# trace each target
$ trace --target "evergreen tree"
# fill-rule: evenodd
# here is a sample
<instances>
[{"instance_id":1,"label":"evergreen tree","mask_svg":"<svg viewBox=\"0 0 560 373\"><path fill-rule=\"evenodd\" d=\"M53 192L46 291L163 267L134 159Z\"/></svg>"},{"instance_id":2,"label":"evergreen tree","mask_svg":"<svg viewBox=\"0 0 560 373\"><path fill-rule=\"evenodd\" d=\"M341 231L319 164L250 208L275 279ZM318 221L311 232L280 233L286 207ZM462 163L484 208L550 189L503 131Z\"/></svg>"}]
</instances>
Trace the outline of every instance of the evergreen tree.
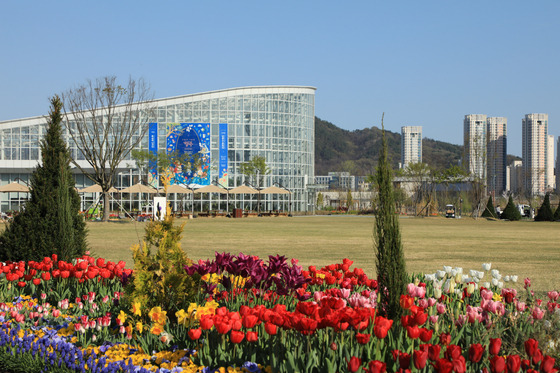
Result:
<instances>
[{"instance_id":1,"label":"evergreen tree","mask_svg":"<svg viewBox=\"0 0 560 373\"><path fill-rule=\"evenodd\" d=\"M535 221L553 221L554 219L554 214L551 207L549 193L547 193L541 206L538 210L537 214L535 217Z\"/></svg>"},{"instance_id":2,"label":"evergreen tree","mask_svg":"<svg viewBox=\"0 0 560 373\"><path fill-rule=\"evenodd\" d=\"M482 217L491 218L497 218L497 216L493 202L492 197L493 196L490 196L487 203L486 207L481 215Z\"/></svg>"},{"instance_id":3,"label":"evergreen tree","mask_svg":"<svg viewBox=\"0 0 560 373\"><path fill-rule=\"evenodd\" d=\"M510 194L509 198L508 203L501 215L501 219L506 219L512 221L516 221L521 219L521 214L518 209L515 205L513 201L513 198Z\"/></svg>"},{"instance_id":4,"label":"evergreen tree","mask_svg":"<svg viewBox=\"0 0 560 373\"><path fill-rule=\"evenodd\" d=\"M51 108L47 122L47 131L40 144L41 150L41 162L34 171L30 180L30 198L25 205L25 209L15 217L0 237L0 260L33 260L40 261L46 256L57 254L59 259L68 261L85 253L87 246L85 221L79 213L80 205L80 198L75 189L75 185L70 168L70 157L68 149L62 135L62 103L57 95L51 99Z\"/></svg>"},{"instance_id":5,"label":"evergreen tree","mask_svg":"<svg viewBox=\"0 0 560 373\"><path fill-rule=\"evenodd\" d=\"M554 221L560 221L560 202L556 210L555 211L553 218Z\"/></svg>"},{"instance_id":6,"label":"evergreen tree","mask_svg":"<svg viewBox=\"0 0 560 373\"><path fill-rule=\"evenodd\" d=\"M392 173L387 157L387 144L382 118L382 128L383 132L382 143L378 166L374 177L378 188L378 203L375 213L374 241L376 256L376 267L378 279L378 310L385 316L394 320L398 319L402 313L402 309L400 305L400 296L406 292L407 277L398 218L396 211L392 182Z\"/></svg>"}]
</instances>

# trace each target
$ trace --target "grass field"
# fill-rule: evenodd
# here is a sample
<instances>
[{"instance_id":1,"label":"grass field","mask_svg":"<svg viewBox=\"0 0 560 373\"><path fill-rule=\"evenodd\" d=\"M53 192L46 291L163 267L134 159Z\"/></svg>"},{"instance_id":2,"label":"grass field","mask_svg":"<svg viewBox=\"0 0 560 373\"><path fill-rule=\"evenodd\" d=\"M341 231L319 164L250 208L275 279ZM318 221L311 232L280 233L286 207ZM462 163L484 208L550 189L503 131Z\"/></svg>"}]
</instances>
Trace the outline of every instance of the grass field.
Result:
<instances>
[{"instance_id":1,"label":"grass field","mask_svg":"<svg viewBox=\"0 0 560 373\"><path fill-rule=\"evenodd\" d=\"M432 273L444 265L463 267L466 273L469 269L481 270L481 263L490 262L505 275L517 274L521 283L525 277L531 277L535 290L560 290L560 223L535 222L527 221L517 222L489 221L484 219L400 218L400 224L408 272ZM375 259L372 247L373 220L372 216L306 216L287 218L210 219L178 220L186 223L181 245L192 259L206 259L214 256L215 251L257 255L264 258L278 254L297 259L305 267L312 265L320 266L340 262L344 258L350 258L371 276L375 275ZM145 223L122 222L105 223L88 223L90 245L92 254L112 260L125 260L128 267L133 267L130 249L131 245L139 243L143 236Z\"/></svg>"}]
</instances>

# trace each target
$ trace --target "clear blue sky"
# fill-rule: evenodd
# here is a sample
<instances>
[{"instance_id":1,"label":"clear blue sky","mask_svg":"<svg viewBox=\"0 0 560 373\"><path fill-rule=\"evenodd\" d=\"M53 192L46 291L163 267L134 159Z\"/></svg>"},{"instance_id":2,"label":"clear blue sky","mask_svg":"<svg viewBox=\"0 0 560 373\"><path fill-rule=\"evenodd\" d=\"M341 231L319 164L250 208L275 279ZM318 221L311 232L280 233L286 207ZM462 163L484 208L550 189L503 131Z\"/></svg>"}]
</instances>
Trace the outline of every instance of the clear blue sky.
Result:
<instances>
[{"instance_id":1,"label":"clear blue sky","mask_svg":"<svg viewBox=\"0 0 560 373\"><path fill-rule=\"evenodd\" d=\"M508 117L508 153L521 155L521 118L528 113L549 113L549 134L559 136L560 129L560 1L330 1L258 1L54 1L9 1L2 4L0 28L0 121L47 114L49 97L90 79L112 74L126 80L128 76L146 78L158 98L229 88L256 85L303 85L316 87L316 116L349 130L378 126L384 111L386 129L398 133L403 125L423 125L423 136L462 145L463 115L476 113Z\"/></svg>"}]
</instances>

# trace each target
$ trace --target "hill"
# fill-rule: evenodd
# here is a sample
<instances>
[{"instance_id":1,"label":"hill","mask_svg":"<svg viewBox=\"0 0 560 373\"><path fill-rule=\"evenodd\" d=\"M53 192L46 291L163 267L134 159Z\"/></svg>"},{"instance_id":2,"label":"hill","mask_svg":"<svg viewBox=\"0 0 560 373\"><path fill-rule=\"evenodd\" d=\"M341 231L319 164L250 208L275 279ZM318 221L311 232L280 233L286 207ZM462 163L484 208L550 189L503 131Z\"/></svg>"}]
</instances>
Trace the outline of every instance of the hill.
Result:
<instances>
[{"instance_id":1,"label":"hill","mask_svg":"<svg viewBox=\"0 0 560 373\"><path fill-rule=\"evenodd\" d=\"M315 175L325 175L332 171L347 171L355 175L367 175L373 173L381 147L382 133L381 129L374 127L352 131L344 130L329 122L316 117L315 122ZM455 145L435 140L423 138L423 162L437 168L446 168L459 163L463 150L463 146ZM394 169L398 168L400 160L401 134L387 131L386 135L388 146L388 156Z\"/></svg>"}]
</instances>

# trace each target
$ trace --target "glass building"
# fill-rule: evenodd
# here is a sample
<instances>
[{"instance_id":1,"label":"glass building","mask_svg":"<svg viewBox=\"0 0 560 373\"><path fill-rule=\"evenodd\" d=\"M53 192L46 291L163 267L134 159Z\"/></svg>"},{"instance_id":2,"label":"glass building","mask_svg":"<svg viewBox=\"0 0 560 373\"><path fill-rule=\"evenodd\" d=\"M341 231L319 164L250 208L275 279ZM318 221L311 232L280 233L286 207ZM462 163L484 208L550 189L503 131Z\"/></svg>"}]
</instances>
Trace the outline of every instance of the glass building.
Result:
<instances>
[{"instance_id":1,"label":"glass building","mask_svg":"<svg viewBox=\"0 0 560 373\"><path fill-rule=\"evenodd\" d=\"M168 149L170 129L184 127L188 124L199 124L208 129L208 166L209 174L205 184L226 183L229 189L248 183L239 169L240 164L258 156L264 157L270 172L264 176L263 187L280 186L290 191L289 197L277 194L262 194L261 199L261 210L307 211L312 193L308 192L307 184L314 181L314 112L315 88L300 86L261 86L228 89L155 100L154 118L150 118L139 148L147 150L153 147L148 134L157 132L157 149ZM16 181L27 182L40 157L39 142L45 133L46 117L34 117L0 122L0 184L4 185ZM225 210L229 208L241 208L256 211L257 195L244 195L228 196L224 194L200 193L193 196L174 194L167 195L174 210ZM137 183L143 178L130 156L120 166L115 188L121 189ZM115 195L112 210L119 210L120 203L126 211L141 210L149 200L145 195ZM0 193L0 206L2 211L17 210L27 197L26 193L10 193ZM75 168L76 187L83 188L94 183ZM72 155L82 167L88 168L87 163L75 145L68 141ZM98 196L92 193L84 196L83 209L96 201ZM218 178L218 169L223 167L226 158L227 178ZM226 207L226 197L231 203Z\"/></svg>"}]
</instances>

